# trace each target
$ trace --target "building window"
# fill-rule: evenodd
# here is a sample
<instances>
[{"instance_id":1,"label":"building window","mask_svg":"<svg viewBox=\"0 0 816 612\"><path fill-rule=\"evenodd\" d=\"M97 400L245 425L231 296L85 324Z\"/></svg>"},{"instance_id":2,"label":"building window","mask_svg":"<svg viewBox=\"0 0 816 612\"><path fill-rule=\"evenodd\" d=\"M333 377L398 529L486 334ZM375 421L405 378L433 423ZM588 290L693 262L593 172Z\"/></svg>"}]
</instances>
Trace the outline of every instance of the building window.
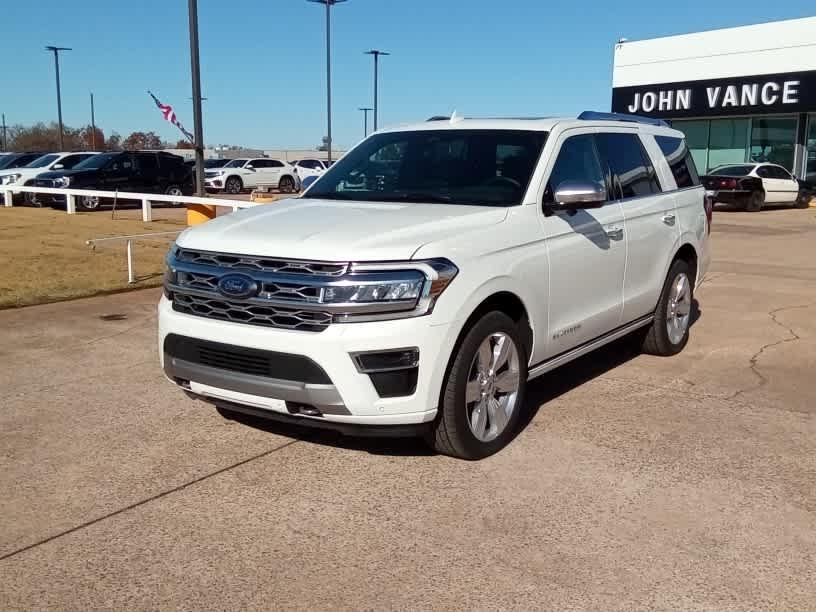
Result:
<instances>
[{"instance_id":1,"label":"building window","mask_svg":"<svg viewBox=\"0 0 816 612\"><path fill-rule=\"evenodd\" d=\"M806 181L816 183L816 113L809 115L809 125L807 134L805 163L804 176Z\"/></svg>"},{"instance_id":2,"label":"building window","mask_svg":"<svg viewBox=\"0 0 816 612\"><path fill-rule=\"evenodd\" d=\"M793 170L794 152L794 145L796 141L797 118L754 118L752 122L750 160L754 162L771 162L782 166L791 171Z\"/></svg>"},{"instance_id":3,"label":"building window","mask_svg":"<svg viewBox=\"0 0 816 612\"><path fill-rule=\"evenodd\" d=\"M751 119L723 119L711 121L709 141L708 164L707 171L719 166L744 163L746 160L750 131Z\"/></svg>"},{"instance_id":4,"label":"building window","mask_svg":"<svg viewBox=\"0 0 816 612\"><path fill-rule=\"evenodd\" d=\"M686 144L692 156L695 166L705 172L708 168L708 148L710 121L706 120L698 121L672 121L672 127L681 131L686 135Z\"/></svg>"}]
</instances>

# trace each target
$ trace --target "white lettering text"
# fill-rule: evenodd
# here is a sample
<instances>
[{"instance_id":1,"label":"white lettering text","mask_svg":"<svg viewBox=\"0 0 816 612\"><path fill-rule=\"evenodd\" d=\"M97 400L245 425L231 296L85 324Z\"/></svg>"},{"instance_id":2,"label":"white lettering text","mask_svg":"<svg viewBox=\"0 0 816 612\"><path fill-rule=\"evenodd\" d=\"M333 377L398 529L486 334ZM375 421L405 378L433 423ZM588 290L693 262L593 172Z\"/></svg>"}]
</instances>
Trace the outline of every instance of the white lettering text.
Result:
<instances>
[{"instance_id":1,"label":"white lettering text","mask_svg":"<svg viewBox=\"0 0 816 612\"><path fill-rule=\"evenodd\" d=\"M772 82L768 82L763 85L761 92L761 100L763 104L768 105L774 104L778 101L779 97L777 92L781 89L778 83Z\"/></svg>"},{"instance_id":2,"label":"white lettering text","mask_svg":"<svg viewBox=\"0 0 816 612\"><path fill-rule=\"evenodd\" d=\"M654 109L657 102L657 95L653 92L648 92L643 94L642 101L642 107L645 112L652 112Z\"/></svg>"},{"instance_id":3,"label":"white lettering text","mask_svg":"<svg viewBox=\"0 0 816 612\"><path fill-rule=\"evenodd\" d=\"M630 113L634 113L638 111L640 102L640 95L639 93L635 93L633 103L628 106L628 110Z\"/></svg>"},{"instance_id":4,"label":"white lettering text","mask_svg":"<svg viewBox=\"0 0 816 612\"><path fill-rule=\"evenodd\" d=\"M672 104L674 92L670 90L669 91L659 90L659 96L658 109L661 111L668 110L672 110L673 106Z\"/></svg>"},{"instance_id":5,"label":"white lettering text","mask_svg":"<svg viewBox=\"0 0 816 612\"><path fill-rule=\"evenodd\" d=\"M691 93L691 89L686 89L684 90L677 90L676 95L676 106L678 110L683 109L690 109Z\"/></svg>"},{"instance_id":6,"label":"white lettering text","mask_svg":"<svg viewBox=\"0 0 816 612\"><path fill-rule=\"evenodd\" d=\"M751 105L756 105L758 98L758 87L757 83L752 85L742 85L741 92L741 99L740 103L742 106Z\"/></svg>"},{"instance_id":7,"label":"white lettering text","mask_svg":"<svg viewBox=\"0 0 816 612\"><path fill-rule=\"evenodd\" d=\"M726 89L722 105L723 107L730 106L737 106L738 102L737 87L733 85L729 85Z\"/></svg>"},{"instance_id":8,"label":"white lettering text","mask_svg":"<svg viewBox=\"0 0 816 612\"><path fill-rule=\"evenodd\" d=\"M708 103L710 108L714 108L717 104L719 97L721 87L717 86L718 87L710 87L706 88Z\"/></svg>"},{"instance_id":9,"label":"white lettering text","mask_svg":"<svg viewBox=\"0 0 816 612\"><path fill-rule=\"evenodd\" d=\"M785 81L783 87L783 93L782 100L783 104L795 104L799 102L798 93L798 87L800 83L799 81Z\"/></svg>"}]
</instances>

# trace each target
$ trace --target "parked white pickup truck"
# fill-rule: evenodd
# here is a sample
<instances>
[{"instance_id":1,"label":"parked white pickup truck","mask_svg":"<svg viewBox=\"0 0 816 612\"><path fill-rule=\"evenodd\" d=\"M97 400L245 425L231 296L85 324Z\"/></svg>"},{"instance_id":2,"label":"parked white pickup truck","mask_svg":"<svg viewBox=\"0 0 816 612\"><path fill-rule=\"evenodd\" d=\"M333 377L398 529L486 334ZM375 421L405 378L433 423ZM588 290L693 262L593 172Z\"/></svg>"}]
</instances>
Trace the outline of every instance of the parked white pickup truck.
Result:
<instances>
[{"instance_id":1,"label":"parked white pickup truck","mask_svg":"<svg viewBox=\"0 0 816 612\"><path fill-rule=\"evenodd\" d=\"M167 377L190 394L215 404L224 414L244 413L352 432L424 435L438 452L471 459L488 456L511 441L523 419L528 381L624 335L639 333L645 352L669 356L685 348L694 315L694 293L709 264L710 209L682 133L657 120L600 113L584 113L577 119L439 119L371 135L336 163L298 199L242 210L183 232L171 249L159 313L160 354Z\"/></svg>"},{"instance_id":2,"label":"parked white pickup truck","mask_svg":"<svg viewBox=\"0 0 816 612\"><path fill-rule=\"evenodd\" d=\"M236 194L246 189L251 189L263 184L276 186L281 191L285 193L292 193L298 191L300 187L300 179L295 168L287 162L275 159L262 158L248 159L233 159L223 167L205 170L205 188L210 191L223 191L227 193Z\"/></svg>"}]
</instances>

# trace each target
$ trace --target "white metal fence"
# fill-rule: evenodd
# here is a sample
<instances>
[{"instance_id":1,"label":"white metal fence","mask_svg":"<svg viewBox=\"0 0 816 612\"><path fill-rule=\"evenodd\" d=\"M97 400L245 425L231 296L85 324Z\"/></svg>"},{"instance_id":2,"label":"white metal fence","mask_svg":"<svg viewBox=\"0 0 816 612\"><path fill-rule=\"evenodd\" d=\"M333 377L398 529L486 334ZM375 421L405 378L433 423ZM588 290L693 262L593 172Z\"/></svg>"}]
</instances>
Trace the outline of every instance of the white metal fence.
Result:
<instances>
[{"instance_id":1,"label":"white metal fence","mask_svg":"<svg viewBox=\"0 0 816 612\"><path fill-rule=\"evenodd\" d=\"M260 204L254 202L192 196L177 196L128 192L90 190L82 189L32 187L26 186L6 185L2 187L4 194L4 206L9 207L13 206L14 193L32 193L53 194L65 196L66 200L66 212L73 215L76 211L76 197L87 196L123 200L131 200L141 202L142 219L145 223L152 221L152 207L154 203L189 204L200 204L225 207L229 207L234 211L238 209L252 207Z\"/></svg>"}]
</instances>

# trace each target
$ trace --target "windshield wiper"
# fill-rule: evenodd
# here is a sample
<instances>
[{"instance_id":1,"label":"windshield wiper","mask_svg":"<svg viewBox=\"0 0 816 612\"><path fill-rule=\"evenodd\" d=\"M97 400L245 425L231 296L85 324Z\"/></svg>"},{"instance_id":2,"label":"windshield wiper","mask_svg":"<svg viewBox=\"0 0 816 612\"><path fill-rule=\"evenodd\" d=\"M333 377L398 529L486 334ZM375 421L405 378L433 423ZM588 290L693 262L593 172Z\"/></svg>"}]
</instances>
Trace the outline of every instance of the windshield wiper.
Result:
<instances>
[{"instance_id":1,"label":"windshield wiper","mask_svg":"<svg viewBox=\"0 0 816 612\"><path fill-rule=\"evenodd\" d=\"M454 199L450 196L439 194L420 192L409 192L405 193L393 193L383 197L382 200L387 201L414 201L440 203L451 203Z\"/></svg>"}]
</instances>

